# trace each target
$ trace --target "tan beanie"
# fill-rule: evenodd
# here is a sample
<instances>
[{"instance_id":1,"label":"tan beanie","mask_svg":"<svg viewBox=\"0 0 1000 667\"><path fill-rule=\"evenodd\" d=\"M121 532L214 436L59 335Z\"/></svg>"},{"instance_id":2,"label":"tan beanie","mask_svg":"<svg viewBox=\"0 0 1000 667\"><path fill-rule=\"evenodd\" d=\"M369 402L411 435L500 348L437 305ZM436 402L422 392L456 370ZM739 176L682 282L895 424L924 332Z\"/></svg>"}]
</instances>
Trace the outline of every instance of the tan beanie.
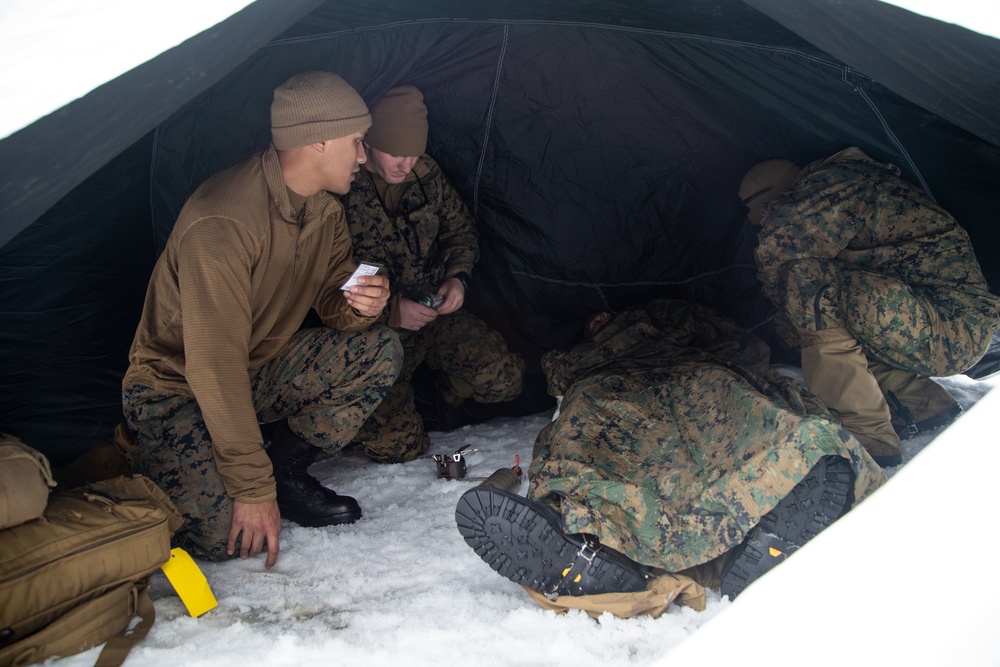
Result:
<instances>
[{"instance_id":1,"label":"tan beanie","mask_svg":"<svg viewBox=\"0 0 1000 667\"><path fill-rule=\"evenodd\" d=\"M275 90L271 107L272 141L277 150L286 150L366 131L371 126L371 117L363 98L345 81L337 75L329 72L313 71L293 76Z\"/></svg>"},{"instance_id":2,"label":"tan beanie","mask_svg":"<svg viewBox=\"0 0 1000 667\"><path fill-rule=\"evenodd\" d=\"M372 105L372 125L365 139L366 143L373 148L396 157L415 157L425 153L428 133L427 109L423 101L423 94L413 85L402 85L389 90L377 101Z\"/></svg>"},{"instance_id":3,"label":"tan beanie","mask_svg":"<svg viewBox=\"0 0 1000 667\"><path fill-rule=\"evenodd\" d=\"M742 180L739 190L739 196L742 202L748 209L748 218L755 224L759 224L763 216L763 211L766 205L779 197L787 191L801 170L797 164L788 160L774 159L758 163L750 168Z\"/></svg>"}]
</instances>

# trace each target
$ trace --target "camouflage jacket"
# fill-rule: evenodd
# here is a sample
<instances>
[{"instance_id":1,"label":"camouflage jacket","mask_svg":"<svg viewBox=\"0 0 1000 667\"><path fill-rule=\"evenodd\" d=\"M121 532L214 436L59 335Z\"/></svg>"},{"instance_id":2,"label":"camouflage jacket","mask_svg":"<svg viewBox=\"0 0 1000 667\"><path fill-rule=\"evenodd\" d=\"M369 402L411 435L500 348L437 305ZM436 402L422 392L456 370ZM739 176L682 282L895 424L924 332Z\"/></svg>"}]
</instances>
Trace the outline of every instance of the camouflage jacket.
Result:
<instances>
[{"instance_id":1,"label":"camouflage jacket","mask_svg":"<svg viewBox=\"0 0 1000 667\"><path fill-rule=\"evenodd\" d=\"M769 349L761 340L712 310L687 302L662 299L621 312L593 339L566 351L549 351L542 360L551 392L564 395L558 416L536 439L530 471L529 496L558 507L568 532L590 533L636 561L674 573L710 561L740 543L750 529L788 493L825 454L849 458L856 475L854 497L860 501L886 480L883 472L816 399L769 366Z\"/></svg>"},{"instance_id":2,"label":"camouflage jacket","mask_svg":"<svg viewBox=\"0 0 1000 667\"><path fill-rule=\"evenodd\" d=\"M786 262L802 258L836 259L865 270L896 277L933 302L945 300L968 305L971 312L996 313L1000 299L990 292L974 253L968 234L946 211L926 197L920 189L900 178L898 166L876 162L857 148L848 148L828 158L810 163L801 172L787 193L774 201L759 230L756 256L760 279L768 296L781 300L776 286L782 267Z\"/></svg>"},{"instance_id":3,"label":"camouflage jacket","mask_svg":"<svg viewBox=\"0 0 1000 667\"><path fill-rule=\"evenodd\" d=\"M344 201L346 214L352 236L355 259L359 262L371 262L383 265L389 278L392 294L389 305L381 318L391 326L399 327L399 297L416 298L435 293L443 281L460 273L470 275L478 257L478 229L474 218L459 194L448 181L436 162L426 154L421 156L410 175L401 184L384 186L394 190L387 199L399 202L396 211L387 211L376 185L379 176L363 167Z\"/></svg>"}]
</instances>

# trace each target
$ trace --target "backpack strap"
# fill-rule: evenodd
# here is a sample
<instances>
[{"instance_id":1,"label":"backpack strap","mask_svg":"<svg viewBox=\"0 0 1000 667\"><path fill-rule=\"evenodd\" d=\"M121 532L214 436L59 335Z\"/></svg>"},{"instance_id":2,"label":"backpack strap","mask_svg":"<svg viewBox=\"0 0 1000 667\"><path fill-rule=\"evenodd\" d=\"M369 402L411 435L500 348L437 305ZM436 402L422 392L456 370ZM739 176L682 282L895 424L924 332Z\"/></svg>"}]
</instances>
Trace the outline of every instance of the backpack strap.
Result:
<instances>
[{"instance_id":1,"label":"backpack strap","mask_svg":"<svg viewBox=\"0 0 1000 667\"><path fill-rule=\"evenodd\" d=\"M155 621L156 615L155 608L148 594L149 581L147 577L141 584L133 588L130 592L136 613L140 619L139 623L132 629L126 627L122 632L108 640L101 652L95 667L120 667L135 644L146 637Z\"/></svg>"},{"instance_id":2,"label":"backpack strap","mask_svg":"<svg viewBox=\"0 0 1000 667\"><path fill-rule=\"evenodd\" d=\"M137 582L128 582L74 608L37 632L17 642L0 648L0 665L21 665L34 664L52 656L67 656L82 652L100 644L106 637L110 636L96 664L101 667L119 667L134 644L147 635L155 619L155 610L148 594L149 581L147 577ZM141 619L137 626L129 633L129 626L137 613Z\"/></svg>"}]
</instances>

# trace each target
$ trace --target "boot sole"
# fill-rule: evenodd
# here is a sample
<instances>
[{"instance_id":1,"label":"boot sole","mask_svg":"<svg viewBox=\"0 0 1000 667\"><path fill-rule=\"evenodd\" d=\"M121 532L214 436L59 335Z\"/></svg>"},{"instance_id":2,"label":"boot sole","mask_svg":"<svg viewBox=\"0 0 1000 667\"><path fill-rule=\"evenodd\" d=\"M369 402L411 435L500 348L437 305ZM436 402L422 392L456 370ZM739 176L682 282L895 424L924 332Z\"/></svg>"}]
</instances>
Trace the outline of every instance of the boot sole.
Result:
<instances>
[{"instance_id":1,"label":"boot sole","mask_svg":"<svg viewBox=\"0 0 1000 667\"><path fill-rule=\"evenodd\" d=\"M853 503L853 489L854 473L847 459L834 456L825 456L817 464L771 511L765 514L740 545L732 551L723 569L720 590L732 600L754 581L780 563L811 539L842 516Z\"/></svg>"},{"instance_id":2,"label":"boot sole","mask_svg":"<svg viewBox=\"0 0 1000 667\"><path fill-rule=\"evenodd\" d=\"M561 525L561 518L549 508L510 492L490 487L476 487L463 494L456 507L456 524L465 540L492 569L513 582L548 594L567 595L586 595L616 592L633 592L645 590L647 580L645 568L621 554L601 546L594 536L589 537L590 545L582 550L587 538L581 535L566 536Z\"/></svg>"}]
</instances>

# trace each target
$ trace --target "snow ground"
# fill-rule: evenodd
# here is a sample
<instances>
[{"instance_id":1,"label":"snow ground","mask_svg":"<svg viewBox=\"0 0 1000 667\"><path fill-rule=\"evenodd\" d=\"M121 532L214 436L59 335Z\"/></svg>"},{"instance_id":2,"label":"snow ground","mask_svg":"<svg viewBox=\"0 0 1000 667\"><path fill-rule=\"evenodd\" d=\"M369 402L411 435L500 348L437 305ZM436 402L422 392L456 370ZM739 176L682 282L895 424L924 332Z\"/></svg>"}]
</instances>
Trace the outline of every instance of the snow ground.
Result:
<instances>
[{"instance_id":1,"label":"snow ground","mask_svg":"<svg viewBox=\"0 0 1000 667\"><path fill-rule=\"evenodd\" d=\"M567 664L587 666L717 663L671 659L670 653L717 615L710 629L731 627L744 600L758 603L767 598L788 609L789 596L797 596L792 607L808 604L808 594L770 583L772 576L810 551L803 549L732 603L711 590L704 613L676 606L659 618L616 619L608 614L596 621L579 612L560 617L537 606L520 587L495 573L465 543L455 526L454 509L460 495L477 482L438 479L430 458L397 465L378 465L358 453L338 454L314 464L312 472L331 487L360 499L365 515L350 526L310 529L285 523L277 566L265 571L262 558L201 564L220 605L198 619L190 617L161 572L154 575L152 593L159 617L147 639L133 649L126 664L153 667L244 667L248 665L505 665L527 667ZM468 475L482 477L514 463L515 454L527 470L535 437L551 416L547 413L515 419L501 419L447 433L431 433L432 453L449 453L468 444ZM943 581L927 582L927 604L888 613L876 636L896 643L918 622L951 626L958 613L941 600ZM979 382L960 376L939 380L966 409L1000 383L1000 374ZM903 465L888 472L900 473L934 437L951 432L972 416L965 414L952 428L906 442ZM852 608L876 609L887 602L878 590L858 591ZM92 666L96 650L46 663L54 667ZM875 495L901 517L914 509L908 505L892 507L892 481ZM903 563L882 564L894 579L911 577ZM962 484L962 479L944 479L933 491L939 494ZM982 655L980 664L998 664L1000 654ZM891 525L885 530L890 548L895 538ZM824 664L821 654L810 657L809 664ZM982 447L996 437L982 432ZM853 521L854 512L833 527ZM825 551L837 559L835 544Z\"/></svg>"}]
</instances>

